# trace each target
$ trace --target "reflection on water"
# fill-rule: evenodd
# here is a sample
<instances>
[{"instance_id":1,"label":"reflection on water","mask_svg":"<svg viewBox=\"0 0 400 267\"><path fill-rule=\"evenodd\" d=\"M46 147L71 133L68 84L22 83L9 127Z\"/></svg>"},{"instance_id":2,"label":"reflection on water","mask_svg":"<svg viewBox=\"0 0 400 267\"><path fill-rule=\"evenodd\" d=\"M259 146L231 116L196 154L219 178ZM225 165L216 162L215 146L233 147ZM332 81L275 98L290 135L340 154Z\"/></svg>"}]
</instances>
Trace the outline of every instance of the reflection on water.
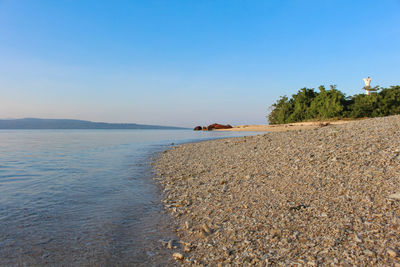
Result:
<instances>
[{"instance_id":1,"label":"reflection on water","mask_svg":"<svg viewBox=\"0 0 400 267\"><path fill-rule=\"evenodd\" d=\"M171 265L170 252L166 251L159 240L175 238L170 228L167 215L163 213L159 188L153 181L149 161L152 153L165 149L171 142L178 143L202 139L243 135L243 133L215 132L197 132L182 130L1 130L0 135L0 265L95 265Z\"/></svg>"}]
</instances>

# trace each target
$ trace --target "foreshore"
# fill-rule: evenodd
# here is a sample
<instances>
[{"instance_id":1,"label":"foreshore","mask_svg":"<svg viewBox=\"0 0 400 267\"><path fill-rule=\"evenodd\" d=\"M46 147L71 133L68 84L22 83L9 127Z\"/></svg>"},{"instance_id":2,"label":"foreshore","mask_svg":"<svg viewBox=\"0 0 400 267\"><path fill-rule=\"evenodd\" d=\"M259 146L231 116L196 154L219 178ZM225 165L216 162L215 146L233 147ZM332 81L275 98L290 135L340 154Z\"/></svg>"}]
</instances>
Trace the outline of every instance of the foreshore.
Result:
<instances>
[{"instance_id":1,"label":"foreshore","mask_svg":"<svg viewBox=\"0 0 400 267\"><path fill-rule=\"evenodd\" d=\"M160 154L155 165L163 190L165 207L172 216L181 245L170 253L181 253L183 257L179 263L185 266L205 265L210 266L245 266L250 265L271 266L352 266L400 266L400 193L400 158L400 115L381 118L368 119L313 129L266 133L255 136L216 140L180 145Z\"/></svg>"},{"instance_id":2,"label":"foreshore","mask_svg":"<svg viewBox=\"0 0 400 267\"><path fill-rule=\"evenodd\" d=\"M337 120L333 121L323 121L301 122L284 124L268 125L239 125L229 129L219 129L215 131L242 131L265 132L277 132L297 130L304 130L327 126L330 125L339 125L349 123L355 120Z\"/></svg>"}]
</instances>

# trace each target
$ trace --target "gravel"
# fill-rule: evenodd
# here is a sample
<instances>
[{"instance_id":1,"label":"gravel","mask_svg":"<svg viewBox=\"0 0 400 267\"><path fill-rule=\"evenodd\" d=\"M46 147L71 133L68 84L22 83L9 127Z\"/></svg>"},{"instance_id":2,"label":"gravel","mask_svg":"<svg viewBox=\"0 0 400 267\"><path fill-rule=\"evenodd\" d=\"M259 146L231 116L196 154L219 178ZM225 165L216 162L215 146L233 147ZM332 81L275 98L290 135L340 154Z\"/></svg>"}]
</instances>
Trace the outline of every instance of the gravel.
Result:
<instances>
[{"instance_id":1,"label":"gravel","mask_svg":"<svg viewBox=\"0 0 400 267\"><path fill-rule=\"evenodd\" d=\"M173 253L180 253L179 264L186 266L204 265L209 266L245 266L249 265L266 266L300 265L317 266L367 266L371 265L400 266L400 115L363 120L341 125L332 125L315 129L263 134L255 136L208 141L177 146L160 154L155 164L158 179L163 189L165 207L172 216L181 245L181 251L171 251L171 258Z\"/></svg>"}]
</instances>

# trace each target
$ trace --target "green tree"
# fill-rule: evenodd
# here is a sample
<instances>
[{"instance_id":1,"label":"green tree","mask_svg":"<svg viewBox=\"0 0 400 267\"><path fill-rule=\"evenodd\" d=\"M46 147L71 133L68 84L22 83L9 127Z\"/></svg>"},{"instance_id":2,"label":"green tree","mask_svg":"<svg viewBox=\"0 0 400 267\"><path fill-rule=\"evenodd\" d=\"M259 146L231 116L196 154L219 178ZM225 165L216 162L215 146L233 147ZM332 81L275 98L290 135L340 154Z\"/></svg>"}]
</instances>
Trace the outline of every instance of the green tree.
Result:
<instances>
[{"instance_id":1,"label":"green tree","mask_svg":"<svg viewBox=\"0 0 400 267\"><path fill-rule=\"evenodd\" d=\"M310 106L312 102L317 95L317 93L312 89L306 88L302 88L302 89L297 92L299 93L292 95L293 110L288 119L288 122L298 122L313 118L312 117L310 111Z\"/></svg>"},{"instance_id":2,"label":"green tree","mask_svg":"<svg viewBox=\"0 0 400 267\"><path fill-rule=\"evenodd\" d=\"M272 110L268 117L270 124L276 124L298 122L313 119L348 118L374 117L400 114L400 86L392 86L389 88L374 87L375 91L369 95L359 94L353 96L347 97L333 85L327 91L323 85L319 87L319 93L315 92L314 89L302 88L290 98L285 96L280 98L276 103L272 105Z\"/></svg>"},{"instance_id":3,"label":"green tree","mask_svg":"<svg viewBox=\"0 0 400 267\"><path fill-rule=\"evenodd\" d=\"M343 117L343 111L344 111L346 107L346 101L345 96L341 91L337 90L335 85L331 85L330 90L326 90L324 86L319 87L320 92L313 100L310 107L311 118L324 119L339 117Z\"/></svg>"},{"instance_id":4,"label":"green tree","mask_svg":"<svg viewBox=\"0 0 400 267\"><path fill-rule=\"evenodd\" d=\"M400 86L392 86L389 88L382 88L379 94L381 98L381 99L378 104L378 106L376 112L380 114L381 116L385 116L397 114L400 114Z\"/></svg>"},{"instance_id":5,"label":"green tree","mask_svg":"<svg viewBox=\"0 0 400 267\"><path fill-rule=\"evenodd\" d=\"M380 95L379 94L374 92L369 95L361 94L354 95L351 99L351 105L349 106L348 117L353 118L370 117L374 117L379 116L376 110L377 110L378 106L378 103L380 99Z\"/></svg>"},{"instance_id":6,"label":"green tree","mask_svg":"<svg viewBox=\"0 0 400 267\"><path fill-rule=\"evenodd\" d=\"M288 123L290 114L293 112L293 106L291 102L289 100L287 96L282 96L276 103L272 105L272 110L268 117L269 123L272 124L279 124Z\"/></svg>"}]
</instances>

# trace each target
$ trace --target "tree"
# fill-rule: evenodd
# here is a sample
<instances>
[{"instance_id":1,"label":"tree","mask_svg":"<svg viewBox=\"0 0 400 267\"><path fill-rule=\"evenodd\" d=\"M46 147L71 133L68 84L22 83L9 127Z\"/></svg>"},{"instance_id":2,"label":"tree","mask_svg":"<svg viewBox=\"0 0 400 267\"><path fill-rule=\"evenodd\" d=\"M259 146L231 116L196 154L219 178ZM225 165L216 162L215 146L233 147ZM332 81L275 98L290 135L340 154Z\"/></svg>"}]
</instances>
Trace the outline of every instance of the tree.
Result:
<instances>
[{"instance_id":1,"label":"tree","mask_svg":"<svg viewBox=\"0 0 400 267\"><path fill-rule=\"evenodd\" d=\"M327 91L324 86L319 86L319 93L315 92L314 89L302 88L290 98L284 96L279 99L276 103L272 105L272 110L268 116L269 124L276 124L297 122L314 119L346 118L374 117L400 114L400 86L392 86L389 88L374 87L375 90L380 92L374 92L369 95L359 94L353 96L347 97L333 85Z\"/></svg>"},{"instance_id":2,"label":"tree","mask_svg":"<svg viewBox=\"0 0 400 267\"><path fill-rule=\"evenodd\" d=\"M324 86L319 86L320 92L313 100L311 104L310 109L311 118L324 119L339 117L342 117L346 106L346 101L345 96L341 91L337 90L335 85L331 85L330 90L326 90Z\"/></svg>"},{"instance_id":3,"label":"tree","mask_svg":"<svg viewBox=\"0 0 400 267\"><path fill-rule=\"evenodd\" d=\"M392 86L389 88L382 88L379 94L381 96L381 100L378 104L378 109L376 112L385 116L397 114L400 114L400 86Z\"/></svg>"},{"instance_id":4,"label":"tree","mask_svg":"<svg viewBox=\"0 0 400 267\"><path fill-rule=\"evenodd\" d=\"M380 97L379 94L374 92L369 95L361 94L354 95L351 99L351 103L352 103L349 107L348 116L351 118L372 117L376 117L377 114L373 115L374 110L378 108L378 102Z\"/></svg>"},{"instance_id":5,"label":"tree","mask_svg":"<svg viewBox=\"0 0 400 267\"><path fill-rule=\"evenodd\" d=\"M272 105L272 110L268 117L269 123L272 124L279 124L288 123L290 114L293 112L293 106L291 102L289 100L287 96L282 96L276 103Z\"/></svg>"},{"instance_id":6,"label":"tree","mask_svg":"<svg viewBox=\"0 0 400 267\"><path fill-rule=\"evenodd\" d=\"M302 89L297 92L299 93L292 95L293 111L289 117L288 122L294 122L303 121L312 118L310 111L310 106L312 102L317 95L317 93L312 89L306 88L302 88Z\"/></svg>"}]
</instances>

